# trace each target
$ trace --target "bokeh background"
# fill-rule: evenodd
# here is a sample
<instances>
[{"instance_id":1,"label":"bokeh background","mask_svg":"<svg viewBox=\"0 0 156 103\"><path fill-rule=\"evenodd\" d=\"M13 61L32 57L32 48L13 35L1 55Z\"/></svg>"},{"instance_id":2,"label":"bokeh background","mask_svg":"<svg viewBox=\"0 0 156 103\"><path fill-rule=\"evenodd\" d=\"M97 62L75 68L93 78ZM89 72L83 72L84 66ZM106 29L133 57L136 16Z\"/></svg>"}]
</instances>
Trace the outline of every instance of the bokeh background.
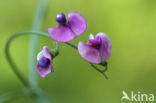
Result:
<instances>
[{"instance_id":1,"label":"bokeh background","mask_svg":"<svg viewBox=\"0 0 156 103\"><path fill-rule=\"evenodd\" d=\"M78 52L66 45L62 44L60 46L60 54L54 61L54 67L55 73L48 75L46 79L42 79L37 74L39 81L39 85L50 99L56 103L122 103L121 99L123 90L130 94L130 91L145 93L149 94L150 93L156 94L156 24L156 0L49 0L48 8L42 28L42 32L46 32L48 27L57 27L55 20L56 15L63 12L67 15L70 11L76 11L81 13L87 21L88 28L86 32L72 42L77 45L78 41L86 42L90 33L95 34L102 31L108 35L112 42L112 54L108 62L109 69L106 73L110 80L106 80L100 73L96 71L84 60L79 56ZM12 91L21 90L24 88L16 76L12 71L5 58L4 53L4 47L7 40L10 36L17 32L31 29L36 10L39 0L0 0L0 95ZM16 39L11 45L11 53L14 59L24 76L28 79L28 64L29 36L23 36ZM44 45L55 48L55 42L49 38L41 37L38 51L40 51ZM21 97L5 102L8 103L34 103L31 97Z\"/></svg>"}]
</instances>

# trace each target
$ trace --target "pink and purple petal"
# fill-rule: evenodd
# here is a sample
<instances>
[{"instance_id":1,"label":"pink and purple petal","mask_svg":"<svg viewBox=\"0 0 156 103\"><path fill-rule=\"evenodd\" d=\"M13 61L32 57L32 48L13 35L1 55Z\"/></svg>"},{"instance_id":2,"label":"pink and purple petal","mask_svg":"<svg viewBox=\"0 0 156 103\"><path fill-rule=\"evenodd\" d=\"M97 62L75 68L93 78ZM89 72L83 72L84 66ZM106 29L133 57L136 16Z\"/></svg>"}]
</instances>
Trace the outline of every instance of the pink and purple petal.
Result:
<instances>
[{"instance_id":1,"label":"pink and purple petal","mask_svg":"<svg viewBox=\"0 0 156 103\"><path fill-rule=\"evenodd\" d=\"M95 46L99 46L101 43L101 38L97 38L95 39L88 39L90 45Z\"/></svg>"},{"instance_id":2,"label":"pink and purple petal","mask_svg":"<svg viewBox=\"0 0 156 103\"><path fill-rule=\"evenodd\" d=\"M110 40L106 34L102 33L98 33L96 37L97 38L101 38L101 42L100 51L102 61L106 61L110 56L111 55L112 45Z\"/></svg>"},{"instance_id":3,"label":"pink and purple petal","mask_svg":"<svg viewBox=\"0 0 156 103\"><path fill-rule=\"evenodd\" d=\"M52 60L51 54L49 50L46 46L44 46L42 52L44 57L49 58L47 59Z\"/></svg>"},{"instance_id":4,"label":"pink and purple petal","mask_svg":"<svg viewBox=\"0 0 156 103\"><path fill-rule=\"evenodd\" d=\"M44 78L49 74L52 72L53 72L52 61L51 53L50 53L48 48L45 46L44 46L42 51L41 51L39 59L40 59L38 62L37 67L37 71L39 75L43 78ZM43 58L43 61L41 61L42 65L41 67L40 60L42 60ZM44 64L45 63L47 64Z\"/></svg>"},{"instance_id":5,"label":"pink and purple petal","mask_svg":"<svg viewBox=\"0 0 156 103\"><path fill-rule=\"evenodd\" d=\"M44 68L40 67L38 63L37 66L37 71L39 75L43 78L44 78L49 74L52 72L53 72L52 65L52 63L50 63L48 67Z\"/></svg>"},{"instance_id":6,"label":"pink and purple petal","mask_svg":"<svg viewBox=\"0 0 156 103\"><path fill-rule=\"evenodd\" d=\"M87 24L85 20L81 14L76 12L72 12L68 14L68 25L74 33L77 37L78 36L85 32L87 28Z\"/></svg>"},{"instance_id":7,"label":"pink and purple petal","mask_svg":"<svg viewBox=\"0 0 156 103\"><path fill-rule=\"evenodd\" d=\"M64 42L62 43L67 42L68 42L75 38L76 36L71 30L68 26L60 26L57 28L48 28L48 33L50 37L54 40L58 42Z\"/></svg>"},{"instance_id":8,"label":"pink and purple petal","mask_svg":"<svg viewBox=\"0 0 156 103\"><path fill-rule=\"evenodd\" d=\"M100 53L97 49L85 44L81 42L79 42L78 46L78 50L80 54L83 58L89 62L97 64L101 63L101 58Z\"/></svg>"}]
</instances>

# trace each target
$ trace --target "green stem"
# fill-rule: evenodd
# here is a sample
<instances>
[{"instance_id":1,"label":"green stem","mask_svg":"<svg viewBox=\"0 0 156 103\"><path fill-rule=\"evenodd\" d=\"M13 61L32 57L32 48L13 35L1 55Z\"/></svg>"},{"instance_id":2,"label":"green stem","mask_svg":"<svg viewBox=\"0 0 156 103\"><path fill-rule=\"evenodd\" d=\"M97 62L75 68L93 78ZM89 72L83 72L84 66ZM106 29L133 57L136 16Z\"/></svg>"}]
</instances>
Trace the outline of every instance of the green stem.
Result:
<instances>
[{"instance_id":1,"label":"green stem","mask_svg":"<svg viewBox=\"0 0 156 103\"><path fill-rule=\"evenodd\" d=\"M35 68L36 64L35 66L36 62L36 58L35 56L37 53L38 45L39 37L36 35L32 35L30 39L30 44L29 49L30 47L29 52L29 60L28 58L29 70L30 73L29 78L29 82L32 89L34 89L38 87L37 79L36 74L36 68L35 70L36 66ZM48 4L48 0L40 0L36 13L33 24L32 29L32 31L39 31L41 30L42 22L43 24L43 19L45 15L46 9Z\"/></svg>"},{"instance_id":2,"label":"green stem","mask_svg":"<svg viewBox=\"0 0 156 103\"><path fill-rule=\"evenodd\" d=\"M66 44L76 49L77 50L78 49L77 46L76 46L73 44L69 42L66 43Z\"/></svg>"},{"instance_id":3,"label":"green stem","mask_svg":"<svg viewBox=\"0 0 156 103\"><path fill-rule=\"evenodd\" d=\"M56 48L54 49L50 49L50 51L60 52L59 51L59 45L57 41L56 44Z\"/></svg>"},{"instance_id":4,"label":"green stem","mask_svg":"<svg viewBox=\"0 0 156 103\"><path fill-rule=\"evenodd\" d=\"M103 74L106 79L108 79L107 75L104 73L107 69L107 68L106 66L104 70L101 70L94 65L95 64L90 63L90 64L94 69Z\"/></svg>"}]
</instances>

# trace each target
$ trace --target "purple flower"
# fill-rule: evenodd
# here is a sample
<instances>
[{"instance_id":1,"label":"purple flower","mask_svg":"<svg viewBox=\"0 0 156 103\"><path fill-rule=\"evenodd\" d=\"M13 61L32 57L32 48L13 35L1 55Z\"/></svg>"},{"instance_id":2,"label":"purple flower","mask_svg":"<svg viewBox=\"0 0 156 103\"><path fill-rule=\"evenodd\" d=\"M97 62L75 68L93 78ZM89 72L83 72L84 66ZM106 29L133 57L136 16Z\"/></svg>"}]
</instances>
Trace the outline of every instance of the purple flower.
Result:
<instances>
[{"instance_id":1,"label":"purple flower","mask_svg":"<svg viewBox=\"0 0 156 103\"><path fill-rule=\"evenodd\" d=\"M88 38L89 42L88 45L81 42L79 42L78 46L78 50L80 54L83 58L89 62L97 64L99 64L105 61L110 57L112 46L110 39L108 38L106 34L102 33L98 33L96 36L95 40L94 37L91 33L90 36L89 40Z\"/></svg>"},{"instance_id":2,"label":"purple flower","mask_svg":"<svg viewBox=\"0 0 156 103\"><path fill-rule=\"evenodd\" d=\"M43 78L47 77L45 76L47 75L52 72L53 72L52 61L52 57L51 53L50 53L48 48L45 46L44 46L41 52L38 53L37 58L38 62L37 67L37 71L39 75Z\"/></svg>"},{"instance_id":3,"label":"purple flower","mask_svg":"<svg viewBox=\"0 0 156 103\"><path fill-rule=\"evenodd\" d=\"M68 42L72 40L80 35L86 31L87 25L85 20L82 15L76 12L72 12L68 14L68 23L65 16L62 12L59 16L58 14L56 20L59 26L56 28L48 28L48 33L50 37L54 40L58 42L64 42L62 43Z\"/></svg>"}]
</instances>

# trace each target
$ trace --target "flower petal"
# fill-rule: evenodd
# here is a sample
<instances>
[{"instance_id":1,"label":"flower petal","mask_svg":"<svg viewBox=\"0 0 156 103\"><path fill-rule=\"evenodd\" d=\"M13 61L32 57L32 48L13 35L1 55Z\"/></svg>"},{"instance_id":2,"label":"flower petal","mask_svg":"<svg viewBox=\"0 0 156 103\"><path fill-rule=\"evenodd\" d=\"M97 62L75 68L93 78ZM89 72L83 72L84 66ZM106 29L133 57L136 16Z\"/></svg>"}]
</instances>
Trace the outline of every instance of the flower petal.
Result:
<instances>
[{"instance_id":1,"label":"flower petal","mask_svg":"<svg viewBox=\"0 0 156 103\"><path fill-rule=\"evenodd\" d=\"M71 30L68 26L60 26L57 28L48 28L48 33L50 37L54 40L58 42L64 42L62 43L67 42L68 42L75 38L76 36Z\"/></svg>"},{"instance_id":2,"label":"flower petal","mask_svg":"<svg viewBox=\"0 0 156 103\"><path fill-rule=\"evenodd\" d=\"M44 68L40 67L38 63L37 65L37 71L39 75L43 78L47 77L45 76L52 72L54 72L52 65L52 60L51 53L50 53L48 48L45 46L44 46L42 51L41 54L42 52L42 57L44 57L48 59L49 59L50 63L49 61L48 67Z\"/></svg>"},{"instance_id":3,"label":"flower petal","mask_svg":"<svg viewBox=\"0 0 156 103\"><path fill-rule=\"evenodd\" d=\"M97 39L88 39L90 45L91 44L93 46L99 46L101 43L101 39L99 38L95 38Z\"/></svg>"},{"instance_id":4,"label":"flower petal","mask_svg":"<svg viewBox=\"0 0 156 103\"><path fill-rule=\"evenodd\" d=\"M79 42L78 46L78 50L80 54L83 58L89 62L97 64L101 63L101 59L99 50L97 50L97 49L85 44L81 42Z\"/></svg>"},{"instance_id":5,"label":"flower petal","mask_svg":"<svg viewBox=\"0 0 156 103\"><path fill-rule=\"evenodd\" d=\"M52 64L51 62L47 68L43 68L38 65L40 64L37 64L37 71L39 75L43 78L47 77L45 76L51 73L52 72L53 72Z\"/></svg>"},{"instance_id":6,"label":"flower petal","mask_svg":"<svg viewBox=\"0 0 156 103\"><path fill-rule=\"evenodd\" d=\"M111 55L112 45L110 40L106 34L102 33L98 33L96 36L96 38L101 38L101 43L102 41L100 48L100 52L102 61L106 61L110 56Z\"/></svg>"},{"instance_id":7,"label":"flower petal","mask_svg":"<svg viewBox=\"0 0 156 103\"><path fill-rule=\"evenodd\" d=\"M85 20L82 15L76 12L72 12L68 14L68 25L75 34L77 36L78 36L85 32L87 27L87 24Z\"/></svg>"},{"instance_id":8,"label":"flower petal","mask_svg":"<svg viewBox=\"0 0 156 103\"><path fill-rule=\"evenodd\" d=\"M47 59L52 60L51 54L49 50L46 46L44 46L42 52L44 57L49 58Z\"/></svg>"}]
</instances>

